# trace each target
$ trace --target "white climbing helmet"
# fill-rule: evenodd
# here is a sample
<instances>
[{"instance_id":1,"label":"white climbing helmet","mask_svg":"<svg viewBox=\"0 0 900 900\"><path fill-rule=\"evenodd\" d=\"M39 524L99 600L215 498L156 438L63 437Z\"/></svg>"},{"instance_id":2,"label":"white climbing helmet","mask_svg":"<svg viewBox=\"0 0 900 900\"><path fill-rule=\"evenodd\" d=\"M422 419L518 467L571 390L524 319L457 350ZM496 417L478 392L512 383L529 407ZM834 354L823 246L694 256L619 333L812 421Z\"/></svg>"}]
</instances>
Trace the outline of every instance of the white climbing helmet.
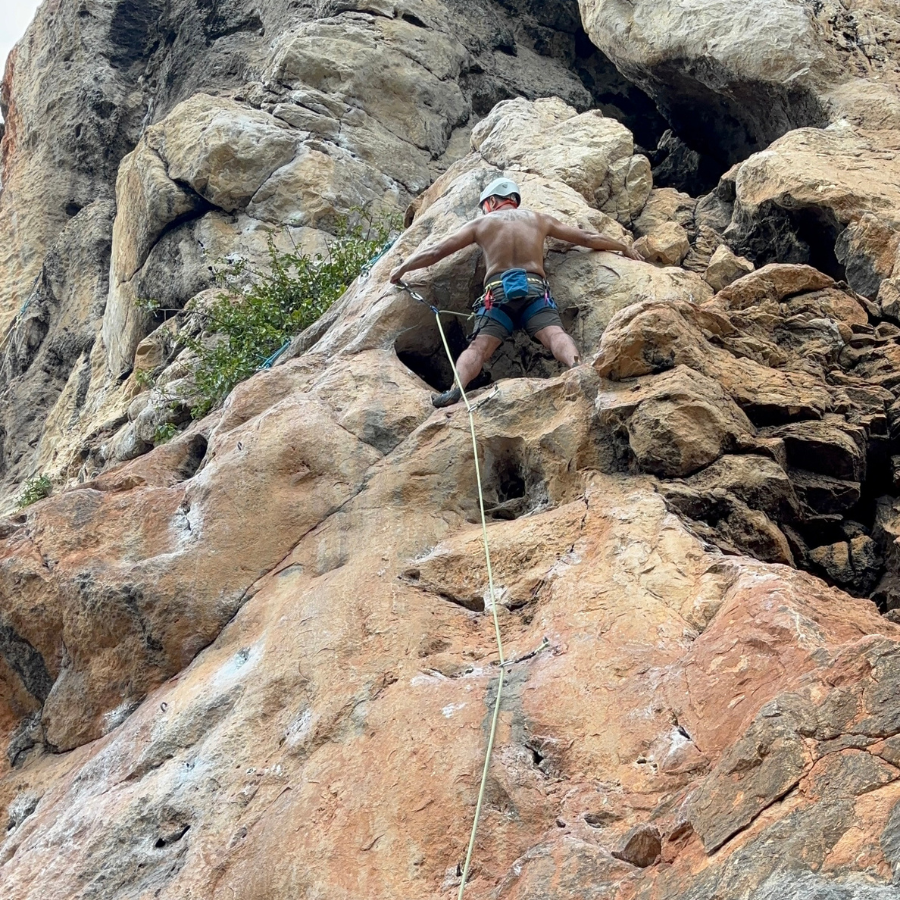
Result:
<instances>
[{"instance_id":1,"label":"white climbing helmet","mask_svg":"<svg viewBox=\"0 0 900 900\"><path fill-rule=\"evenodd\" d=\"M517 184L511 180L504 178L499 178L494 181L485 188L481 195L478 206L482 206L486 200L493 196L505 198L514 197L517 204L521 204L521 197L519 188Z\"/></svg>"}]
</instances>

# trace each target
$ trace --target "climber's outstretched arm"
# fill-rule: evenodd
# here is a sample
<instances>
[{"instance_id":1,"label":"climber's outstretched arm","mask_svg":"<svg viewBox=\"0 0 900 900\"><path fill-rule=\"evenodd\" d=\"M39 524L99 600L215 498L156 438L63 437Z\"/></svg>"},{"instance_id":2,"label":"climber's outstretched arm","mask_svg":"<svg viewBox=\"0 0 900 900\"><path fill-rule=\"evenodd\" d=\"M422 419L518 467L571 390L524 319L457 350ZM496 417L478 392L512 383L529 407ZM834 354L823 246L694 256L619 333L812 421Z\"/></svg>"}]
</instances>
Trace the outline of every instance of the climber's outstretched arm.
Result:
<instances>
[{"instance_id":1,"label":"climber's outstretched arm","mask_svg":"<svg viewBox=\"0 0 900 900\"><path fill-rule=\"evenodd\" d=\"M434 246L417 251L402 264L394 269L390 276L390 282L397 283L406 272L430 266L457 251L475 242L476 238L476 223L472 222L464 226L456 232Z\"/></svg>"},{"instance_id":2,"label":"climber's outstretched arm","mask_svg":"<svg viewBox=\"0 0 900 900\"><path fill-rule=\"evenodd\" d=\"M566 241L570 243L596 250L616 251L630 259L641 260L631 248L620 242L597 233L586 231L580 228L567 225L550 216L546 216L548 224L548 236Z\"/></svg>"}]
</instances>

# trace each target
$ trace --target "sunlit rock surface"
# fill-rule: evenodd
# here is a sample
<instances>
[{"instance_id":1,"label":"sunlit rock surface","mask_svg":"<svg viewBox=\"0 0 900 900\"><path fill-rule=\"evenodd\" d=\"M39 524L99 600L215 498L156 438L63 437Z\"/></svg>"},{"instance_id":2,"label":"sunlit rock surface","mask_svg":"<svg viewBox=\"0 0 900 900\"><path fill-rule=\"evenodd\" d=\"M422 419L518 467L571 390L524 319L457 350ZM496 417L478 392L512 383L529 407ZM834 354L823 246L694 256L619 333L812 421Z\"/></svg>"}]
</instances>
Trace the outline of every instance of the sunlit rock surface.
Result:
<instances>
[{"instance_id":1,"label":"sunlit rock surface","mask_svg":"<svg viewBox=\"0 0 900 900\"><path fill-rule=\"evenodd\" d=\"M774 4L757 11L710 5L582 3L587 30L623 71L659 99L659 110L586 42L575 3L370 1L290 6L46 3L7 72L0 264L12 324L2 353L3 477L10 499L26 474L52 473L54 495L0 520L0 882L3 898L129 900L455 897L472 819L499 674L468 421L460 406L435 412L428 396L452 383L432 311L389 283L388 272L424 241L437 241L473 217L481 190L502 172L518 180L526 205L646 249L646 262L548 243L547 268L562 315L586 362L567 372L522 335L507 343L472 388L500 625L508 661L499 729L467 897L490 899L894 900L900 879L900 315L895 140L887 104L875 123L876 100L824 131L803 116L844 96L891 87L834 62L841 16L855 16L873 68L897 59L877 5ZM215 296L209 266L229 253L259 261L271 226L280 246L322 247L337 216L359 201L406 213L407 231L271 369L237 386L223 407L152 450L166 387L189 378L187 356L171 349L181 318L157 325L136 301L156 295L174 309ZM707 159L648 73L670 70L647 49L662 21L688 50L703 41L741 90L746 145L702 197L687 190ZM430 304L465 315L485 273L472 248L409 278ZM121 141L71 140L90 78L124 118ZM685 89L699 128L714 129L716 105ZM37 99L53 78L69 104L43 111ZM463 325L444 318L454 353L466 346ZM791 70L801 74L767 96L764 83ZM163 390L148 391L131 371L154 372ZM737 147L726 119L714 139ZM779 134L749 130L758 114ZM24 150L43 129L40 155ZM628 13L631 32L608 25Z\"/></svg>"}]
</instances>

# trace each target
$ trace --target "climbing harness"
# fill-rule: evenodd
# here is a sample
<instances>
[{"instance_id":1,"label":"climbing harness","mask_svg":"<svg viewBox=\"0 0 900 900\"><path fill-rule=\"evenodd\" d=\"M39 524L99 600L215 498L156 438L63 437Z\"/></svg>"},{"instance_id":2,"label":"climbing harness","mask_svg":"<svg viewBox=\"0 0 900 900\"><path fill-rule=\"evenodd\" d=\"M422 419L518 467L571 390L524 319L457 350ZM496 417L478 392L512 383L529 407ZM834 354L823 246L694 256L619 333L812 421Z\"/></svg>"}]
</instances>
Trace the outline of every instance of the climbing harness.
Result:
<instances>
[{"instance_id":1,"label":"climbing harness","mask_svg":"<svg viewBox=\"0 0 900 900\"><path fill-rule=\"evenodd\" d=\"M505 302L526 299L534 287L538 287L544 292L517 314L518 321L523 325L539 312L547 307L558 308L550 293L549 283L545 278L521 269L511 269L488 280L484 294L476 301L475 308L476 325L470 340L474 340L489 320L497 321L510 335L514 332L516 324L512 317L502 307ZM497 303L495 293L498 288L502 288L504 298Z\"/></svg>"},{"instance_id":2,"label":"climbing harness","mask_svg":"<svg viewBox=\"0 0 900 900\"><path fill-rule=\"evenodd\" d=\"M500 630L486 522L485 508L474 420L474 411L476 407L471 404L462 385L441 321L441 314L452 311L439 310L401 280L400 286L415 299L429 307L435 316L443 345L454 374L454 380L459 389L468 414L473 449L485 559L488 576L490 602L499 656L499 677L485 759L470 838L467 849L458 896L458 900L462 900L470 868L485 792L487 778L497 729L505 671L505 658Z\"/></svg>"}]
</instances>

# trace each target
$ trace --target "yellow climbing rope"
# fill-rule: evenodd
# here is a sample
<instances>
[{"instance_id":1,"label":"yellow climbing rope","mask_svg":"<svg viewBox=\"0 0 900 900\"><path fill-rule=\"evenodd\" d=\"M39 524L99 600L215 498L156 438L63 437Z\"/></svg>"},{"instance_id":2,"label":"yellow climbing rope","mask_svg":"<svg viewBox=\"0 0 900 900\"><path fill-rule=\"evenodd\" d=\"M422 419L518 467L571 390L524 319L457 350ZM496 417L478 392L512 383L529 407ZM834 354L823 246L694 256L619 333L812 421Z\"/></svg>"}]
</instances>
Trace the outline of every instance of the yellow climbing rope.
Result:
<instances>
[{"instance_id":1,"label":"yellow climbing rope","mask_svg":"<svg viewBox=\"0 0 900 900\"><path fill-rule=\"evenodd\" d=\"M477 442L474 421L474 411L468 400L453 359L440 318L440 311L433 307L442 342L454 374L454 379L461 392L468 415L473 447L485 557L489 583L489 592L500 663L497 690L485 759L472 829L465 860L458 896L458 900L463 900L464 893L467 881L483 803L487 779L498 722L505 671L505 661L497 611L487 530Z\"/></svg>"}]
</instances>

